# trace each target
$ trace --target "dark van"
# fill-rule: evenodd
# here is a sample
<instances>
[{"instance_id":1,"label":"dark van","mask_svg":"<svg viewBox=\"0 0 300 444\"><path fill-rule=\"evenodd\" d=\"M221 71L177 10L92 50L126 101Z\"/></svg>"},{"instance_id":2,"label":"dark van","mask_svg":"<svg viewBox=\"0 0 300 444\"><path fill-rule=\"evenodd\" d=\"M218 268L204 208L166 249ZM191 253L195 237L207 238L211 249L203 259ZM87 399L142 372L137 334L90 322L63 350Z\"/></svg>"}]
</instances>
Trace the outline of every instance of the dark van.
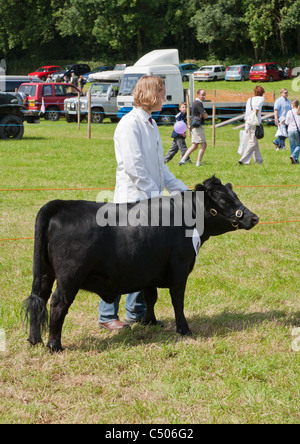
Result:
<instances>
[{"instance_id":1,"label":"dark van","mask_svg":"<svg viewBox=\"0 0 300 444\"><path fill-rule=\"evenodd\" d=\"M34 77L25 76L21 76L3 75L4 76L0 76L0 91L7 92L14 92L18 91L19 88L22 83L35 82L39 82L43 83L41 80Z\"/></svg>"}]
</instances>

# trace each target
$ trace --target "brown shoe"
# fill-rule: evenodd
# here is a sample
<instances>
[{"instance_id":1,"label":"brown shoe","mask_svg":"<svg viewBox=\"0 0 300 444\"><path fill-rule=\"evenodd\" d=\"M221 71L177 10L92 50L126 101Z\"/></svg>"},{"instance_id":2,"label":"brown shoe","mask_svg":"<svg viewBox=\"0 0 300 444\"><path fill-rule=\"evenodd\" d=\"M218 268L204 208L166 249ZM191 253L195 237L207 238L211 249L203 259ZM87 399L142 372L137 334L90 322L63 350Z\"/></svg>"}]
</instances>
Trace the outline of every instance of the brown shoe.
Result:
<instances>
[{"instance_id":1,"label":"brown shoe","mask_svg":"<svg viewBox=\"0 0 300 444\"><path fill-rule=\"evenodd\" d=\"M129 325L119 320L114 320L106 323L100 323L99 321L99 325L100 327L110 331L120 330L128 328L130 328Z\"/></svg>"},{"instance_id":2,"label":"brown shoe","mask_svg":"<svg viewBox=\"0 0 300 444\"><path fill-rule=\"evenodd\" d=\"M292 155L291 154L290 159L292 164L296 164L296 161Z\"/></svg>"}]
</instances>

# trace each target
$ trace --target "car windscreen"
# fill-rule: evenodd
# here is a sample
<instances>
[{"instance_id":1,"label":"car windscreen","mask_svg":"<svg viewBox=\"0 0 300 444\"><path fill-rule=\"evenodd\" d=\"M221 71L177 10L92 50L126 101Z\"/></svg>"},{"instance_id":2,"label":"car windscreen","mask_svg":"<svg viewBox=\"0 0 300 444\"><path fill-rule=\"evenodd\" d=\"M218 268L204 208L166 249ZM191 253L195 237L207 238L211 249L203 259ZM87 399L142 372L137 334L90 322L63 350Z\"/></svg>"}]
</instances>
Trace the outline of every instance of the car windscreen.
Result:
<instances>
[{"instance_id":1,"label":"car windscreen","mask_svg":"<svg viewBox=\"0 0 300 444\"><path fill-rule=\"evenodd\" d=\"M27 96L35 96L36 90L36 86L34 85L30 85L24 84L20 86L19 91Z\"/></svg>"},{"instance_id":2,"label":"car windscreen","mask_svg":"<svg viewBox=\"0 0 300 444\"><path fill-rule=\"evenodd\" d=\"M235 66L232 66L228 68L227 72L232 71L230 72L234 72L239 71L239 67Z\"/></svg>"},{"instance_id":3,"label":"car windscreen","mask_svg":"<svg viewBox=\"0 0 300 444\"><path fill-rule=\"evenodd\" d=\"M265 65L255 65L257 66L252 66L251 71L265 71Z\"/></svg>"},{"instance_id":4,"label":"car windscreen","mask_svg":"<svg viewBox=\"0 0 300 444\"><path fill-rule=\"evenodd\" d=\"M199 71L211 71L214 69L211 67L201 67Z\"/></svg>"},{"instance_id":5,"label":"car windscreen","mask_svg":"<svg viewBox=\"0 0 300 444\"><path fill-rule=\"evenodd\" d=\"M90 89L90 93L93 95L106 95L108 90L111 85L109 84L92 84L92 85Z\"/></svg>"},{"instance_id":6,"label":"car windscreen","mask_svg":"<svg viewBox=\"0 0 300 444\"><path fill-rule=\"evenodd\" d=\"M138 80L146 74L143 73L136 73L132 74L124 74L121 83L120 88L119 95L132 95L135 87Z\"/></svg>"}]
</instances>

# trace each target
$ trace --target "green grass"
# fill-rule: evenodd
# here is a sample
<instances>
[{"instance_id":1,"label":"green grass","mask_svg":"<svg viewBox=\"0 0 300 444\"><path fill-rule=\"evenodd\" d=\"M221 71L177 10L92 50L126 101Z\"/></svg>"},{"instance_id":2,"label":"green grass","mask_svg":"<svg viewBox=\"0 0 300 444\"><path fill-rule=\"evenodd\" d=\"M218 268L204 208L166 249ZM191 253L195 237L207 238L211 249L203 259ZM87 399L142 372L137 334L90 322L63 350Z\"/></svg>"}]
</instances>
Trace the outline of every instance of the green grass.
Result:
<instances>
[{"instance_id":1,"label":"green grass","mask_svg":"<svg viewBox=\"0 0 300 444\"><path fill-rule=\"evenodd\" d=\"M293 79L289 79L287 80L278 81L270 82L253 82L249 80L244 82L234 81L219 81L215 82L207 81L196 81L194 87L196 91L201 88L208 90L220 90L238 92L244 91L248 92L252 92L256 85L262 85L266 92L274 93L277 99L280 95L280 90L283 88L287 88L289 92L289 97L291 100L295 98L299 99L300 95L299 91L293 91ZM189 87L189 83L185 82L183 87L188 88Z\"/></svg>"},{"instance_id":2,"label":"green grass","mask_svg":"<svg viewBox=\"0 0 300 444\"><path fill-rule=\"evenodd\" d=\"M6 332L6 351L0 351L0 423L172 423L299 423L299 375L300 353L291 349L293 328L300 326L299 295L299 222L261 224L250 231L238 231L210 239L200 250L199 260L189 278L185 300L185 313L194 336L187 339L176 334L173 307L167 290L160 290L156 310L157 317L165 322L165 329L134 326L131 331L112 334L98 328L97 323L99 297L81 291L69 311L63 329L64 353L51 355L44 346L30 347L20 313L22 301L31 293L33 240L0 241L0 327ZM78 130L76 124L67 124L62 120L56 123L41 121L41 125L26 125L24 138L20 141L0 141L0 165L1 189L40 188L93 188L114 186L116 165L113 144L114 124L92 125L92 138L88 141L86 123ZM190 187L215 173L224 183L231 182L243 203L259 215L261 222L300 221L299 198L299 180L299 167L290 164L289 151L276 152L272 145L275 127L265 126L265 138L260 142L264 165L238 166L238 132L231 126L218 129L215 148L211 147L211 127L207 125L208 148L201 169L192 165L178 166L178 155L169 164L170 170ZM50 190L46 191L0 191L0 238L20 238L33 236L36 212L46 201L58 198L96 200L97 191ZM170 146L171 127L160 127L165 152ZM124 318L124 302L120 303L120 319ZM269 185L269 187L252 187L252 185Z\"/></svg>"}]
</instances>

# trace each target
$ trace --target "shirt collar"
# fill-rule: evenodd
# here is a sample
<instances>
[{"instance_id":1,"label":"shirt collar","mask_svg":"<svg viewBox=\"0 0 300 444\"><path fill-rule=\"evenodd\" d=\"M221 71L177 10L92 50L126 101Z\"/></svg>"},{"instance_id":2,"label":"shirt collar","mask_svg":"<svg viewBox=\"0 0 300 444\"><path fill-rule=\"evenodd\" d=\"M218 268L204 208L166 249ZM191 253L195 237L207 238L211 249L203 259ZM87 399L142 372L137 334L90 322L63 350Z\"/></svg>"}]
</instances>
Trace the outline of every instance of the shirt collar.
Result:
<instances>
[{"instance_id":1,"label":"shirt collar","mask_svg":"<svg viewBox=\"0 0 300 444\"><path fill-rule=\"evenodd\" d=\"M137 108L136 108L138 116L145 122L147 122L151 116L151 115L148 114L143 108L139 107ZM150 125L150 122L149 123Z\"/></svg>"}]
</instances>

